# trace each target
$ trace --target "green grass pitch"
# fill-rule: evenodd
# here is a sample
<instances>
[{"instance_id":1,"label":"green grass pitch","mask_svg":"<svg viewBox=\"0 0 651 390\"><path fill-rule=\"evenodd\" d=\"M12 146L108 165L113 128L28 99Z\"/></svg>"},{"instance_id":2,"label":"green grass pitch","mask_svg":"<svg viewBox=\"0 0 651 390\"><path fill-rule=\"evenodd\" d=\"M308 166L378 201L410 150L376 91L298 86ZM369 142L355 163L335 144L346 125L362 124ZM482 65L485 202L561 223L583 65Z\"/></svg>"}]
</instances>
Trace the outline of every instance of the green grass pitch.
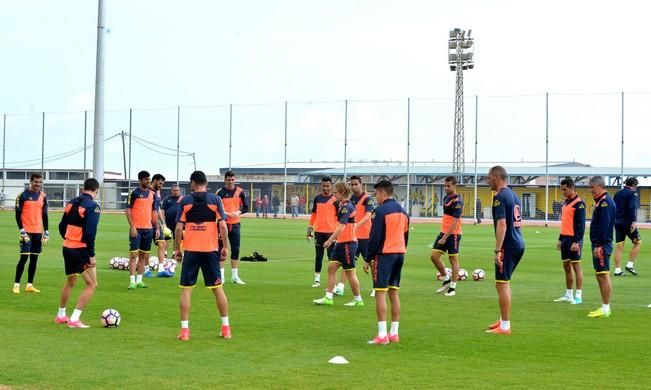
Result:
<instances>
[{"instance_id":1,"label":"green grass pitch","mask_svg":"<svg viewBox=\"0 0 651 390\"><path fill-rule=\"evenodd\" d=\"M554 248L558 228L524 227L527 250L513 280L512 336L485 335L484 327L499 316L492 269L493 226L464 226L460 264L470 272L477 267L487 271L486 282L460 281L456 298L433 294L439 283L432 278L435 272L429 259L430 245L440 226L414 223L400 291L402 302L401 343L374 347L365 343L377 333L373 298L368 297L371 279L358 268L366 306L357 309L341 306L351 298L349 285L344 298L335 298L335 307L317 307L311 300L323 296L323 289L312 289L313 247L304 240L306 221L243 219L242 256L258 250L268 256L269 263L242 263L240 273L247 286L226 285L234 338L229 341L218 338L218 316L211 292L198 286L194 292L190 324L193 338L188 342L178 342L178 272L173 279L146 279L148 290L127 291L128 272L108 269L109 258L127 255L127 230L124 216L103 214L97 242L99 288L81 318L94 326L87 330L70 329L53 323L64 278L60 239L55 231L60 215L51 213L53 238L40 258L35 284L42 293L13 295L10 290L18 254L18 233L12 212L0 213L0 274L3 280L0 295L0 387L37 388L343 388L644 388L651 386L650 356L651 296L651 257L648 243L643 249L638 264L639 277L613 278L612 317L594 320L585 316L601 304L589 257L584 263L584 305L552 303L564 290L564 279L558 253ZM99 325L99 314L110 306L122 313L121 327L106 330ZM343 355L351 364L338 366L326 363L334 355ZM73 303L82 288L75 288ZM230 282L230 266L225 270Z\"/></svg>"}]
</instances>

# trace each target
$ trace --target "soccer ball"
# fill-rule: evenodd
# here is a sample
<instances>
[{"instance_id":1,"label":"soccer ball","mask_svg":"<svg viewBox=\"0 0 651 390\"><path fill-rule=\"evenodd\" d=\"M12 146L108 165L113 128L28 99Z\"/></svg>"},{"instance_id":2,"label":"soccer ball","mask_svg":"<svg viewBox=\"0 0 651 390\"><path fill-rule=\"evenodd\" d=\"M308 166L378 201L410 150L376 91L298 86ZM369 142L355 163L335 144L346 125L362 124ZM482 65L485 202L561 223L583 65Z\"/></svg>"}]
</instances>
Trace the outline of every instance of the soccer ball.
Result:
<instances>
[{"instance_id":1,"label":"soccer ball","mask_svg":"<svg viewBox=\"0 0 651 390\"><path fill-rule=\"evenodd\" d=\"M444 280L446 278L439 272L437 272L436 279L440 281ZM447 276L450 277L452 273L452 272L451 268L445 268Z\"/></svg>"},{"instance_id":2,"label":"soccer ball","mask_svg":"<svg viewBox=\"0 0 651 390\"><path fill-rule=\"evenodd\" d=\"M458 280L467 280L468 276L468 274L467 270L463 269L459 269L458 276Z\"/></svg>"},{"instance_id":3,"label":"soccer ball","mask_svg":"<svg viewBox=\"0 0 651 390\"><path fill-rule=\"evenodd\" d=\"M114 327L118 327L120 323L121 319L120 313L116 310L110 308L103 311L100 317L100 321L103 327L108 328Z\"/></svg>"},{"instance_id":4,"label":"soccer ball","mask_svg":"<svg viewBox=\"0 0 651 390\"><path fill-rule=\"evenodd\" d=\"M174 274L177 264L176 260L170 259L165 259L165 260L163 263L163 269L169 272L170 273Z\"/></svg>"},{"instance_id":5,"label":"soccer ball","mask_svg":"<svg viewBox=\"0 0 651 390\"><path fill-rule=\"evenodd\" d=\"M171 240L173 237L172 232L173 231L166 226L165 226L163 230L164 239L167 240Z\"/></svg>"},{"instance_id":6,"label":"soccer ball","mask_svg":"<svg viewBox=\"0 0 651 390\"><path fill-rule=\"evenodd\" d=\"M110 267L110 268L115 269L119 269L119 262L120 258L118 257L115 257L111 258L109 263Z\"/></svg>"},{"instance_id":7,"label":"soccer ball","mask_svg":"<svg viewBox=\"0 0 651 390\"><path fill-rule=\"evenodd\" d=\"M120 258L118 264L118 269L123 270L128 270L129 268L129 259L127 258Z\"/></svg>"},{"instance_id":8,"label":"soccer ball","mask_svg":"<svg viewBox=\"0 0 651 390\"><path fill-rule=\"evenodd\" d=\"M152 271L157 271L159 267L159 261L157 257L155 256L151 256L149 259L149 266Z\"/></svg>"},{"instance_id":9,"label":"soccer ball","mask_svg":"<svg viewBox=\"0 0 651 390\"><path fill-rule=\"evenodd\" d=\"M484 280L485 276L485 271L481 269L476 269L475 271L474 269L472 276L474 281L480 281Z\"/></svg>"}]
</instances>

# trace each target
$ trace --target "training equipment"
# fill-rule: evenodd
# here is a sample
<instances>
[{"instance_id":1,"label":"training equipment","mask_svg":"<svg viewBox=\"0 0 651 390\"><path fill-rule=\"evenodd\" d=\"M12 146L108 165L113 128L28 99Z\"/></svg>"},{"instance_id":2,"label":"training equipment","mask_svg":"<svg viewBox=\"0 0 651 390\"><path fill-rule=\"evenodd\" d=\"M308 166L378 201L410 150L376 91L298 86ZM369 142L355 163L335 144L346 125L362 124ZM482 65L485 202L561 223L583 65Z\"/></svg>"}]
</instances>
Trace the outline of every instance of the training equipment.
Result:
<instances>
[{"instance_id":1,"label":"training equipment","mask_svg":"<svg viewBox=\"0 0 651 390\"><path fill-rule=\"evenodd\" d=\"M177 263L176 260L170 259L165 259L162 264L164 270L170 273L170 274L174 274L175 272L176 267Z\"/></svg>"},{"instance_id":2,"label":"training equipment","mask_svg":"<svg viewBox=\"0 0 651 390\"><path fill-rule=\"evenodd\" d=\"M468 279L468 274L467 270L463 269L460 269L458 273L458 280L463 281Z\"/></svg>"},{"instance_id":3,"label":"training equipment","mask_svg":"<svg viewBox=\"0 0 651 390\"><path fill-rule=\"evenodd\" d=\"M110 259L109 264L110 268L114 269L118 269L118 257L114 257Z\"/></svg>"},{"instance_id":4,"label":"training equipment","mask_svg":"<svg viewBox=\"0 0 651 390\"><path fill-rule=\"evenodd\" d=\"M485 277L485 271L482 269L476 269L475 271L474 269L472 276L474 281L483 281Z\"/></svg>"},{"instance_id":5,"label":"training equipment","mask_svg":"<svg viewBox=\"0 0 651 390\"><path fill-rule=\"evenodd\" d=\"M342 356L335 356L329 360L328 363L335 364L348 364L349 362Z\"/></svg>"},{"instance_id":6,"label":"training equipment","mask_svg":"<svg viewBox=\"0 0 651 390\"><path fill-rule=\"evenodd\" d=\"M149 261L149 266L150 270L155 271L157 271L159 268L159 263L160 265L159 259L155 256L150 256Z\"/></svg>"},{"instance_id":7,"label":"training equipment","mask_svg":"<svg viewBox=\"0 0 651 390\"><path fill-rule=\"evenodd\" d=\"M100 321L103 327L107 328L118 327L121 321L121 317L120 313L116 310L111 308L108 308L102 312L100 317Z\"/></svg>"},{"instance_id":8,"label":"training equipment","mask_svg":"<svg viewBox=\"0 0 651 390\"><path fill-rule=\"evenodd\" d=\"M440 272L437 272L436 279L440 281L445 279L446 278L442 276ZM452 272L451 268L445 268L447 276L450 277L452 273Z\"/></svg>"},{"instance_id":9,"label":"training equipment","mask_svg":"<svg viewBox=\"0 0 651 390\"><path fill-rule=\"evenodd\" d=\"M165 241L166 240L170 240L173 238L172 234L172 230L165 226L163 229L163 233Z\"/></svg>"}]
</instances>

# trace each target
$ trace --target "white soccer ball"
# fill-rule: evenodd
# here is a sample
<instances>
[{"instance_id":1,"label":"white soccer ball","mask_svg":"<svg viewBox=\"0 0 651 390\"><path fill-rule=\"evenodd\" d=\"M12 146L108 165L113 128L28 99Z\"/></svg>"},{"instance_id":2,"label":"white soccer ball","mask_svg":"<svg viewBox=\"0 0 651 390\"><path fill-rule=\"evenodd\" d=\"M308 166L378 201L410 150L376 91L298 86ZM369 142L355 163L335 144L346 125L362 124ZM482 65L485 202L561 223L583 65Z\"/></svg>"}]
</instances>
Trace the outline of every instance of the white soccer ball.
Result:
<instances>
[{"instance_id":1,"label":"white soccer ball","mask_svg":"<svg viewBox=\"0 0 651 390\"><path fill-rule=\"evenodd\" d=\"M446 278L439 272L437 272L436 279L440 281L444 280ZM445 268L447 276L450 277L452 273L452 272L451 268Z\"/></svg>"},{"instance_id":2,"label":"white soccer ball","mask_svg":"<svg viewBox=\"0 0 651 390\"><path fill-rule=\"evenodd\" d=\"M467 280L468 276L468 274L467 270L463 269L459 269L458 276L458 280Z\"/></svg>"},{"instance_id":3,"label":"white soccer ball","mask_svg":"<svg viewBox=\"0 0 651 390\"><path fill-rule=\"evenodd\" d=\"M474 281L481 281L485 279L485 271L482 269L476 269L475 271L474 269L472 276Z\"/></svg>"},{"instance_id":4,"label":"white soccer ball","mask_svg":"<svg viewBox=\"0 0 651 390\"><path fill-rule=\"evenodd\" d=\"M176 260L170 259L165 259L165 261L163 263L163 269L173 274L175 272L177 264Z\"/></svg>"},{"instance_id":5,"label":"white soccer ball","mask_svg":"<svg viewBox=\"0 0 651 390\"><path fill-rule=\"evenodd\" d=\"M121 315L117 310L109 308L103 311L100 317L100 321L103 327L108 328L114 327L118 327L121 321Z\"/></svg>"},{"instance_id":6,"label":"white soccer ball","mask_svg":"<svg viewBox=\"0 0 651 390\"><path fill-rule=\"evenodd\" d=\"M149 261L149 266L152 271L157 271L159 267L160 262L156 256L150 256Z\"/></svg>"},{"instance_id":7,"label":"white soccer ball","mask_svg":"<svg viewBox=\"0 0 651 390\"><path fill-rule=\"evenodd\" d=\"M109 262L110 268L114 269L118 269L119 261L119 257L112 257Z\"/></svg>"}]
</instances>

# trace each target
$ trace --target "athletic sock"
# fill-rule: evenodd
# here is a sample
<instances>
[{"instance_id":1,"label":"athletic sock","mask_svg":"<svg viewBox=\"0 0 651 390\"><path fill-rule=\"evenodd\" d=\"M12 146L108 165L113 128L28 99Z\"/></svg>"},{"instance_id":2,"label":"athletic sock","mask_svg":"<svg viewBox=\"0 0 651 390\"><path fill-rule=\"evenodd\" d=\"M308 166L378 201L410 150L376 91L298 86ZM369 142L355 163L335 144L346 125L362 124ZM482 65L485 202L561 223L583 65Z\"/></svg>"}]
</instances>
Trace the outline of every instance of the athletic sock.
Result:
<instances>
[{"instance_id":1,"label":"athletic sock","mask_svg":"<svg viewBox=\"0 0 651 390\"><path fill-rule=\"evenodd\" d=\"M621 268L617 267L615 269L615 273L620 273L622 272Z\"/></svg>"},{"instance_id":2,"label":"athletic sock","mask_svg":"<svg viewBox=\"0 0 651 390\"><path fill-rule=\"evenodd\" d=\"M181 328L185 329L189 328L189 320L188 320L183 321L182 319L181 324Z\"/></svg>"},{"instance_id":3,"label":"athletic sock","mask_svg":"<svg viewBox=\"0 0 651 390\"><path fill-rule=\"evenodd\" d=\"M71 321L69 322L74 322L79 321L80 316L82 312L81 310L75 308L69 320Z\"/></svg>"},{"instance_id":4,"label":"athletic sock","mask_svg":"<svg viewBox=\"0 0 651 390\"><path fill-rule=\"evenodd\" d=\"M396 321L392 321L391 324L390 333L388 334L393 335L397 335L399 330L399 322Z\"/></svg>"},{"instance_id":5,"label":"athletic sock","mask_svg":"<svg viewBox=\"0 0 651 390\"><path fill-rule=\"evenodd\" d=\"M238 273L238 269L237 268L233 268L232 271L232 279L235 280L235 279L239 279Z\"/></svg>"},{"instance_id":6,"label":"athletic sock","mask_svg":"<svg viewBox=\"0 0 651 390\"><path fill-rule=\"evenodd\" d=\"M566 293L565 296L569 298L572 298L573 296L573 290L571 289L566 289Z\"/></svg>"},{"instance_id":7,"label":"athletic sock","mask_svg":"<svg viewBox=\"0 0 651 390\"><path fill-rule=\"evenodd\" d=\"M222 326L230 326L229 323L229 317L227 316L223 317L221 317L221 322Z\"/></svg>"},{"instance_id":8,"label":"athletic sock","mask_svg":"<svg viewBox=\"0 0 651 390\"><path fill-rule=\"evenodd\" d=\"M319 282L320 284L320 274L315 273L315 282Z\"/></svg>"},{"instance_id":9,"label":"athletic sock","mask_svg":"<svg viewBox=\"0 0 651 390\"><path fill-rule=\"evenodd\" d=\"M336 288L337 289L343 291L344 291L344 289L345 285L342 283L337 283Z\"/></svg>"},{"instance_id":10,"label":"athletic sock","mask_svg":"<svg viewBox=\"0 0 651 390\"><path fill-rule=\"evenodd\" d=\"M20 288L20 283L14 283L14 288Z\"/></svg>"},{"instance_id":11,"label":"athletic sock","mask_svg":"<svg viewBox=\"0 0 651 390\"><path fill-rule=\"evenodd\" d=\"M130 282L131 284L135 284L136 283L136 279L135 275L130 275Z\"/></svg>"},{"instance_id":12,"label":"athletic sock","mask_svg":"<svg viewBox=\"0 0 651 390\"><path fill-rule=\"evenodd\" d=\"M602 304L602 311L605 313L609 313L610 311L610 305L608 304Z\"/></svg>"},{"instance_id":13,"label":"athletic sock","mask_svg":"<svg viewBox=\"0 0 651 390\"><path fill-rule=\"evenodd\" d=\"M500 322L500 328L503 330L509 330L510 328L510 321L506 321L502 320Z\"/></svg>"},{"instance_id":14,"label":"athletic sock","mask_svg":"<svg viewBox=\"0 0 651 390\"><path fill-rule=\"evenodd\" d=\"M358 296L354 296L354 301L359 302L363 301L362 300L361 295L356 295Z\"/></svg>"},{"instance_id":15,"label":"athletic sock","mask_svg":"<svg viewBox=\"0 0 651 390\"><path fill-rule=\"evenodd\" d=\"M634 266L634 263L633 262L629 260L626 265L626 267L631 268L635 267Z\"/></svg>"},{"instance_id":16,"label":"athletic sock","mask_svg":"<svg viewBox=\"0 0 651 390\"><path fill-rule=\"evenodd\" d=\"M455 282L451 282L450 284L450 288L454 288L452 289L456 288L456 284L458 283Z\"/></svg>"},{"instance_id":17,"label":"athletic sock","mask_svg":"<svg viewBox=\"0 0 651 390\"><path fill-rule=\"evenodd\" d=\"M331 299L333 299L333 292L326 292L326 295L325 293L326 298Z\"/></svg>"},{"instance_id":18,"label":"athletic sock","mask_svg":"<svg viewBox=\"0 0 651 390\"><path fill-rule=\"evenodd\" d=\"M66 315L66 309L65 307L63 308L59 308L58 311L58 317L65 317Z\"/></svg>"},{"instance_id":19,"label":"athletic sock","mask_svg":"<svg viewBox=\"0 0 651 390\"><path fill-rule=\"evenodd\" d=\"M27 288L33 287L33 284L31 283L27 283L26 285L26 289Z\"/></svg>"},{"instance_id":20,"label":"athletic sock","mask_svg":"<svg viewBox=\"0 0 651 390\"><path fill-rule=\"evenodd\" d=\"M142 283L143 277L143 275L142 274L138 274L137 276L136 274L136 283Z\"/></svg>"},{"instance_id":21,"label":"athletic sock","mask_svg":"<svg viewBox=\"0 0 651 390\"><path fill-rule=\"evenodd\" d=\"M387 325L386 321L379 321L378 324L378 337L382 338L387 336Z\"/></svg>"},{"instance_id":22,"label":"athletic sock","mask_svg":"<svg viewBox=\"0 0 651 390\"><path fill-rule=\"evenodd\" d=\"M220 268L220 274L222 278L222 281L225 281L225 270L224 268Z\"/></svg>"},{"instance_id":23,"label":"athletic sock","mask_svg":"<svg viewBox=\"0 0 651 390\"><path fill-rule=\"evenodd\" d=\"M582 299L582 290L578 289L577 289L575 293L575 297L580 299L581 297Z\"/></svg>"}]
</instances>

